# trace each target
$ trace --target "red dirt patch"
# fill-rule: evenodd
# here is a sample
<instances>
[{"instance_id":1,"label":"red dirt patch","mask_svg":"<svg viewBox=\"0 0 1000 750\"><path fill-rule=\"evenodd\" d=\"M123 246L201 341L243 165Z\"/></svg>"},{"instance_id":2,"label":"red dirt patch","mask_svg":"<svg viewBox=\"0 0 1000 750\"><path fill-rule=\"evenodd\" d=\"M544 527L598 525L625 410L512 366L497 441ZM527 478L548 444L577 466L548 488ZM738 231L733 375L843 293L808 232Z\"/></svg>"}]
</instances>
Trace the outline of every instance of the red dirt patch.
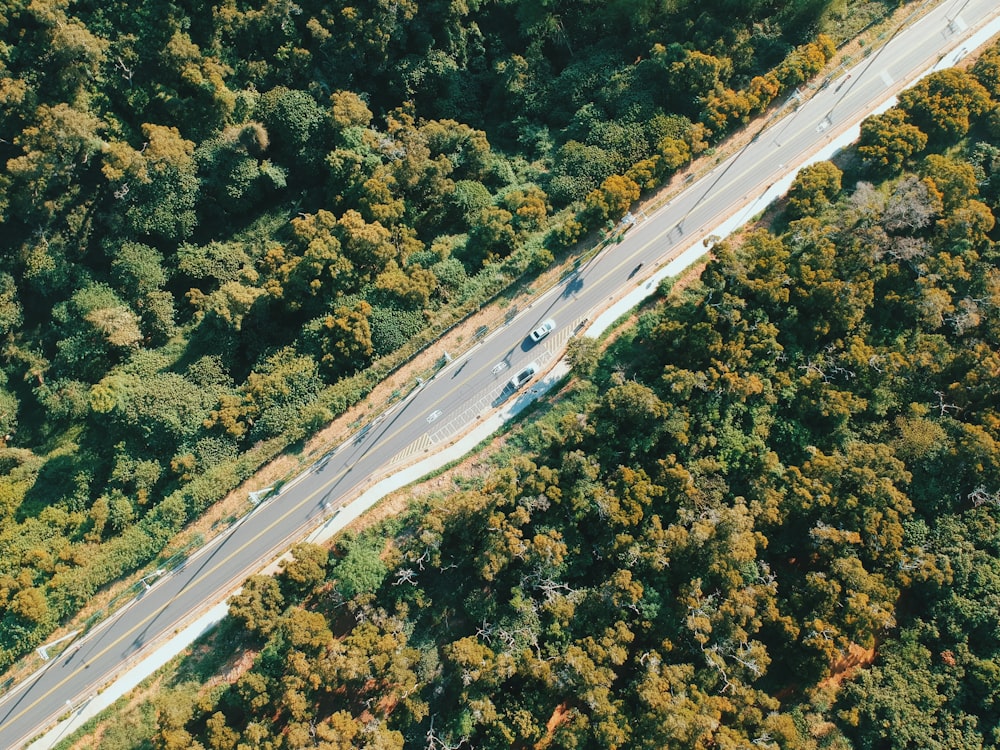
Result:
<instances>
[{"instance_id":1,"label":"red dirt patch","mask_svg":"<svg viewBox=\"0 0 1000 750\"><path fill-rule=\"evenodd\" d=\"M226 664L225 670L220 680L209 680L209 684L218 684L222 682L233 684L247 671L252 667L259 652L250 649L246 649L232 660Z\"/></svg>"},{"instance_id":2,"label":"red dirt patch","mask_svg":"<svg viewBox=\"0 0 1000 750\"><path fill-rule=\"evenodd\" d=\"M838 688L845 679L849 679L858 668L870 666L876 658L876 647L864 648L856 644L852 643L848 645L847 653L831 665L830 675L819 683L817 687L821 689L829 687Z\"/></svg>"},{"instance_id":3,"label":"red dirt patch","mask_svg":"<svg viewBox=\"0 0 1000 750\"><path fill-rule=\"evenodd\" d=\"M567 721L569 716L569 708L567 702L563 702L556 707L546 725L547 734L552 734L556 728Z\"/></svg>"},{"instance_id":4,"label":"red dirt patch","mask_svg":"<svg viewBox=\"0 0 1000 750\"><path fill-rule=\"evenodd\" d=\"M565 701L557 705L546 724L546 735L535 745L534 750L544 750L550 746L555 730L561 725L565 723L569 720L570 712L569 702Z\"/></svg>"}]
</instances>

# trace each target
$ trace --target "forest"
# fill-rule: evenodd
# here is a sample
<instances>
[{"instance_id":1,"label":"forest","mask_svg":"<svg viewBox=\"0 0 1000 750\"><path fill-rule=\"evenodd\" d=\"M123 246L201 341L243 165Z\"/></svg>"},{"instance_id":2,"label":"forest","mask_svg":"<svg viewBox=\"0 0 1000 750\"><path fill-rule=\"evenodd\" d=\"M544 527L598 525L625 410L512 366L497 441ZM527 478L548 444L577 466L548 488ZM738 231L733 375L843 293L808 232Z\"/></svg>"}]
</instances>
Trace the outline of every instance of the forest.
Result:
<instances>
[{"instance_id":1,"label":"forest","mask_svg":"<svg viewBox=\"0 0 1000 750\"><path fill-rule=\"evenodd\" d=\"M684 165L823 68L838 41L897 5L869 0L829 0L672 2L364 0L355 5L283 0L174 1L10 0L0 14L0 342L0 670L15 662L110 584L156 560L178 531L272 458L344 411L448 321L475 309L514 281L545 268Z\"/></svg>"},{"instance_id":2,"label":"forest","mask_svg":"<svg viewBox=\"0 0 1000 750\"><path fill-rule=\"evenodd\" d=\"M254 576L233 599L215 644L239 642L251 659L230 678L200 683L182 668L144 708L148 721L132 741L157 750L260 748L785 748L978 750L1000 745L1000 323L1000 269L994 217L1000 198L1000 50L997 44L967 69L936 72L900 96L899 105L865 121L855 149L802 170L780 206L738 237L717 245L701 276L688 285L663 284L659 299L605 346L585 338L570 345L572 376L490 456L486 470L452 478L452 489L415 497L407 513L324 547L300 543L277 577ZM852 652L866 654L850 671L837 668Z\"/></svg>"}]
</instances>

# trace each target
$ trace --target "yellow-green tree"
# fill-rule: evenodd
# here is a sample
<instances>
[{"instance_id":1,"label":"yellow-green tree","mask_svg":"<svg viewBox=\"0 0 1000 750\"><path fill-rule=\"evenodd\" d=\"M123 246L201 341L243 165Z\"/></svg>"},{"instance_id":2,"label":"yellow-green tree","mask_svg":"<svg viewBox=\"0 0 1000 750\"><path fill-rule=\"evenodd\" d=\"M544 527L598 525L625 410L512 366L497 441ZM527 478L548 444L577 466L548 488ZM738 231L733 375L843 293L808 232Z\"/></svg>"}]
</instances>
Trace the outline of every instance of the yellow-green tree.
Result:
<instances>
[{"instance_id":1,"label":"yellow-green tree","mask_svg":"<svg viewBox=\"0 0 1000 750\"><path fill-rule=\"evenodd\" d=\"M862 122L858 147L858 152L867 164L891 174L898 173L912 156L921 152L927 146L927 135L909 121L906 112L898 107L893 107L885 113L868 117Z\"/></svg>"},{"instance_id":2,"label":"yellow-green tree","mask_svg":"<svg viewBox=\"0 0 1000 750\"><path fill-rule=\"evenodd\" d=\"M898 106L906 113L911 121L932 138L945 141L953 140L963 136L968 132L973 121L990 110L992 106L989 93L971 74L956 68L949 68L931 74L900 94Z\"/></svg>"}]
</instances>

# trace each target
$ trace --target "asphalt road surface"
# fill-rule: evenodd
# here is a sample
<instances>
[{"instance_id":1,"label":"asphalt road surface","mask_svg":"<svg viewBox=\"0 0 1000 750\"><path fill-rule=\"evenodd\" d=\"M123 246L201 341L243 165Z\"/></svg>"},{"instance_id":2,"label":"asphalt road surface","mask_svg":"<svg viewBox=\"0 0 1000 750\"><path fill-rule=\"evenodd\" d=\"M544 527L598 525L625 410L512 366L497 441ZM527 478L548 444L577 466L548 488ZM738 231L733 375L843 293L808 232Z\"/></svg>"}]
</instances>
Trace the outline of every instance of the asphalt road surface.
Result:
<instances>
[{"instance_id":1,"label":"asphalt road surface","mask_svg":"<svg viewBox=\"0 0 1000 750\"><path fill-rule=\"evenodd\" d=\"M71 707L77 707L140 656L145 646L174 632L179 626L232 591L243 579L285 549L343 501L354 496L402 462L444 443L486 410L523 396L524 389L513 393L508 381L529 362L536 361L543 371L557 360L570 336L609 301L645 282L643 275L676 252L691 245L736 210L751 208L768 187L844 128L858 121L886 98L898 83L943 58L951 64L963 54L962 40L995 10L995 0L948 0L852 68L842 71L796 110L765 125L751 143L673 199L671 203L631 227L623 242L602 252L525 311L517 315L379 419L239 523L225 537L169 575L165 575L115 619L65 651L36 676L11 690L0 702L0 748L18 748ZM556 329L539 343L531 343L527 334L547 318L555 319Z\"/></svg>"}]
</instances>

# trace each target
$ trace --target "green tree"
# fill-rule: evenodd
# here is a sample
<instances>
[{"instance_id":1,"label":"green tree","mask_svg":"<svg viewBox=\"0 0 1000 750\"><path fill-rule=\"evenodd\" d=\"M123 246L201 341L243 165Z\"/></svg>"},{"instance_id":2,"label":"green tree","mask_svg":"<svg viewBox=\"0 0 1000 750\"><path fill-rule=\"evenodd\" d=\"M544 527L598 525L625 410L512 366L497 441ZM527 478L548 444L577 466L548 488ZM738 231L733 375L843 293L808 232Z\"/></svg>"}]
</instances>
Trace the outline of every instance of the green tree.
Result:
<instances>
[{"instance_id":1,"label":"green tree","mask_svg":"<svg viewBox=\"0 0 1000 750\"><path fill-rule=\"evenodd\" d=\"M78 109L66 103L52 105L40 104L32 119L12 141L23 152L7 161L6 168L13 181L11 194L15 207L27 215L34 213L34 205L43 206L50 212L76 194L80 177L90 159L100 152L102 144L101 136L106 126L98 116L86 109Z\"/></svg>"},{"instance_id":2,"label":"green tree","mask_svg":"<svg viewBox=\"0 0 1000 750\"><path fill-rule=\"evenodd\" d=\"M640 194L640 188L634 181L625 176L613 175L604 180L598 190L594 190L587 196L583 213L587 216L588 222L592 227L609 220L617 222L628 210Z\"/></svg>"},{"instance_id":3,"label":"green tree","mask_svg":"<svg viewBox=\"0 0 1000 750\"><path fill-rule=\"evenodd\" d=\"M661 401L649 387L634 381L615 386L607 391L596 414L607 427L608 431L607 445L610 450L631 457L646 455L653 450L665 426L672 407Z\"/></svg>"},{"instance_id":4,"label":"green tree","mask_svg":"<svg viewBox=\"0 0 1000 750\"><path fill-rule=\"evenodd\" d=\"M65 16L65 9L57 4L39 4L27 9L45 29L40 40L41 52L39 62L44 75L43 88L50 97L71 102L85 97L86 93L94 88L94 81L100 76L109 45L107 40L95 35L79 18Z\"/></svg>"},{"instance_id":5,"label":"green tree","mask_svg":"<svg viewBox=\"0 0 1000 750\"><path fill-rule=\"evenodd\" d=\"M493 199L486 187L480 182L468 180L460 180L456 182L454 190L448 199L450 206L450 212L454 214L458 232L466 230L474 224L479 213L492 205Z\"/></svg>"},{"instance_id":6,"label":"green tree","mask_svg":"<svg viewBox=\"0 0 1000 750\"><path fill-rule=\"evenodd\" d=\"M270 134L271 146L277 155L289 166L295 166L296 162L312 162L317 155L311 152L315 141L319 137L325 117L323 110L313 97L305 91L292 89L282 86L278 86L260 95L255 114Z\"/></svg>"},{"instance_id":7,"label":"green tree","mask_svg":"<svg viewBox=\"0 0 1000 750\"><path fill-rule=\"evenodd\" d=\"M23 309L19 299L17 284L13 276L4 272L0 272L0 334L5 336L12 333L19 328L23 320Z\"/></svg>"},{"instance_id":8,"label":"green tree","mask_svg":"<svg viewBox=\"0 0 1000 750\"><path fill-rule=\"evenodd\" d=\"M595 371L599 361L600 351L600 344L595 340L585 336L577 336L572 338L567 346L566 356L574 372L582 377L590 377Z\"/></svg>"},{"instance_id":9,"label":"green tree","mask_svg":"<svg viewBox=\"0 0 1000 750\"><path fill-rule=\"evenodd\" d=\"M263 437L292 433L300 428L299 417L303 409L313 402L321 386L317 364L312 357L297 354L286 348L267 358L261 367L250 375L241 390L256 414L251 433Z\"/></svg>"},{"instance_id":10,"label":"green tree","mask_svg":"<svg viewBox=\"0 0 1000 750\"><path fill-rule=\"evenodd\" d=\"M964 748L983 747L983 739L975 729L975 722L967 719L963 722L944 709L950 691L946 684L950 677L933 663L931 653L919 640L913 631L902 633L899 641L883 651L878 665L861 673L856 680L846 684L840 703L840 718L848 727L847 734L859 748L886 748L899 749L915 747L928 748Z\"/></svg>"},{"instance_id":11,"label":"green tree","mask_svg":"<svg viewBox=\"0 0 1000 750\"><path fill-rule=\"evenodd\" d=\"M35 625L40 625L46 622L49 616L49 606L44 592L35 586L22 589L15 594L11 600L9 607L10 612L28 623Z\"/></svg>"},{"instance_id":12,"label":"green tree","mask_svg":"<svg viewBox=\"0 0 1000 750\"><path fill-rule=\"evenodd\" d=\"M224 325L230 327L235 331L241 330L244 319L248 316L259 299L268 293L260 287L246 285L237 281L227 281L205 298L189 294L189 299L197 304L200 311L211 316L213 320L221 321Z\"/></svg>"},{"instance_id":13,"label":"green tree","mask_svg":"<svg viewBox=\"0 0 1000 750\"><path fill-rule=\"evenodd\" d=\"M491 258L505 258L519 247L520 242L513 225L513 215L505 209L491 206L481 211L475 219L474 225L470 228L468 240L460 258L470 273Z\"/></svg>"},{"instance_id":14,"label":"green tree","mask_svg":"<svg viewBox=\"0 0 1000 750\"><path fill-rule=\"evenodd\" d=\"M858 150L866 164L890 174L897 174L912 156L923 151L927 144L927 137L923 131L909 122L905 111L898 107L894 107L882 114L871 116L862 121Z\"/></svg>"},{"instance_id":15,"label":"green tree","mask_svg":"<svg viewBox=\"0 0 1000 750\"><path fill-rule=\"evenodd\" d=\"M437 279L436 290L446 303L459 295L469 278L464 266L458 258L448 257L432 265L430 269Z\"/></svg>"},{"instance_id":16,"label":"green tree","mask_svg":"<svg viewBox=\"0 0 1000 750\"><path fill-rule=\"evenodd\" d=\"M555 156L550 183L547 192L557 203L564 204L583 199L593 190L597 189L603 181L615 173L617 167L613 154L598 146L586 145L576 141L570 141L559 148Z\"/></svg>"},{"instance_id":17,"label":"green tree","mask_svg":"<svg viewBox=\"0 0 1000 750\"><path fill-rule=\"evenodd\" d=\"M108 523L112 529L119 533L124 531L129 528L135 519L135 510L131 501L120 492L112 492L108 505Z\"/></svg>"},{"instance_id":18,"label":"green tree","mask_svg":"<svg viewBox=\"0 0 1000 750\"><path fill-rule=\"evenodd\" d=\"M124 207L124 234L129 236L148 237L155 241L175 242L187 239L194 230L197 220L195 209L199 187L196 163L193 156L195 144L181 136L180 131L174 127L144 123L141 129L146 140L136 178L123 183L116 192Z\"/></svg>"},{"instance_id":19,"label":"green tree","mask_svg":"<svg viewBox=\"0 0 1000 750\"><path fill-rule=\"evenodd\" d=\"M169 372L141 375L115 371L108 375L95 385L91 393L91 406L97 412L108 413L119 428L126 430L163 455L171 455L178 445L191 439L201 431L203 422L209 415L219 393L200 387L180 374Z\"/></svg>"},{"instance_id":20,"label":"green tree","mask_svg":"<svg viewBox=\"0 0 1000 750\"><path fill-rule=\"evenodd\" d=\"M107 368L136 348L142 337L137 315L108 285L91 283L74 292L71 298L53 309L52 316L61 337L56 344L57 354L54 363L62 375L93 381L101 378Z\"/></svg>"},{"instance_id":21,"label":"green tree","mask_svg":"<svg viewBox=\"0 0 1000 750\"><path fill-rule=\"evenodd\" d=\"M950 212L968 203L969 200L978 196L978 181L973 167L969 163L957 161L937 154L930 154L925 159L920 170L922 174L936 189L940 196L945 212Z\"/></svg>"},{"instance_id":22,"label":"green tree","mask_svg":"<svg viewBox=\"0 0 1000 750\"><path fill-rule=\"evenodd\" d=\"M949 68L931 74L900 94L898 106L905 112L911 121L931 138L946 142L956 140L968 133L973 120L986 113L992 107L989 93L971 74L956 68Z\"/></svg>"},{"instance_id":23,"label":"green tree","mask_svg":"<svg viewBox=\"0 0 1000 750\"><path fill-rule=\"evenodd\" d=\"M984 51L976 60L971 69L971 73L976 79L989 93L994 101L1000 101L1000 47L995 45Z\"/></svg>"},{"instance_id":24,"label":"green tree","mask_svg":"<svg viewBox=\"0 0 1000 750\"><path fill-rule=\"evenodd\" d=\"M426 327L426 323L423 313L418 311L408 311L385 307L373 307L369 318L373 351L375 357L383 356L399 349L422 333Z\"/></svg>"},{"instance_id":25,"label":"green tree","mask_svg":"<svg viewBox=\"0 0 1000 750\"><path fill-rule=\"evenodd\" d=\"M134 303L151 293L162 288L167 281L168 275L164 267L164 259L162 254L154 248L141 243L125 242L115 251L111 264L118 288L127 298Z\"/></svg>"},{"instance_id":26,"label":"green tree","mask_svg":"<svg viewBox=\"0 0 1000 750\"><path fill-rule=\"evenodd\" d=\"M318 545L306 543L300 543L293 546L292 551L292 559L282 562L282 583L292 592L301 596L309 592L325 580L328 560L328 553L326 549Z\"/></svg>"},{"instance_id":27,"label":"green tree","mask_svg":"<svg viewBox=\"0 0 1000 750\"><path fill-rule=\"evenodd\" d=\"M263 200L269 197L273 198L276 192L286 187L289 170L261 157L269 145L268 133L260 123L252 123L238 129L232 127L223 133L222 137L203 142L196 149L195 158L199 165L204 209L210 211L206 198L214 202L213 210L229 215L247 214Z\"/></svg>"},{"instance_id":28,"label":"green tree","mask_svg":"<svg viewBox=\"0 0 1000 750\"><path fill-rule=\"evenodd\" d=\"M797 174L788 192L788 210L793 217L813 216L827 206L840 193L842 172L831 161L821 161L804 167Z\"/></svg>"},{"instance_id":29,"label":"green tree","mask_svg":"<svg viewBox=\"0 0 1000 750\"><path fill-rule=\"evenodd\" d=\"M255 636L266 639L276 626L285 606L285 600L282 594L277 580L272 576L255 575L246 580L238 593L229 598L229 616Z\"/></svg>"},{"instance_id":30,"label":"green tree","mask_svg":"<svg viewBox=\"0 0 1000 750\"><path fill-rule=\"evenodd\" d=\"M372 309L368 302L360 301L353 308L339 307L331 314L313 320L304 328L303 335L304 340L317 355L317 360L324 370L335 378L354 373L369 363L374 350L372 342L372 331L369 319Z\"/></svg>"},{"instance_id":31,"label":"green tree","mask_svg":"<svg viewBox=\"0 0 1000 750\"><path fill-rule=\"evenodd\" d=\"M223 283L233 281L245 281L254 277L253 263L243 244L239 242L220 242L214 241L202 246L186 243L180 245L177 250L175 263L178 271L196 282L201 282L198 288L207 292Z\"/></svg>"},{"instance_id":32,"label":"green tree","mask_svg":"<svg viewBox=\"0 0 1000 750\"><path fill-rule=\"evenodd\" d=\"M19 402L16 396L5 388L0 387L0 441L5 443L16 430L18 422L18 416Z\"/></svg>"},{"instance_id":33,"label":"green tree","mask_svg":"<svg viewBox=\"0 0 1000 750\"><path fill-rule=\"evenodd\" d=\"M377 539L361 537L345 542L347 548L335 563L330 575L334 580L337 591L346 599L352 599L360 594L376 592L389 571L381 558Z\"/></svg>"}]
</instances>

